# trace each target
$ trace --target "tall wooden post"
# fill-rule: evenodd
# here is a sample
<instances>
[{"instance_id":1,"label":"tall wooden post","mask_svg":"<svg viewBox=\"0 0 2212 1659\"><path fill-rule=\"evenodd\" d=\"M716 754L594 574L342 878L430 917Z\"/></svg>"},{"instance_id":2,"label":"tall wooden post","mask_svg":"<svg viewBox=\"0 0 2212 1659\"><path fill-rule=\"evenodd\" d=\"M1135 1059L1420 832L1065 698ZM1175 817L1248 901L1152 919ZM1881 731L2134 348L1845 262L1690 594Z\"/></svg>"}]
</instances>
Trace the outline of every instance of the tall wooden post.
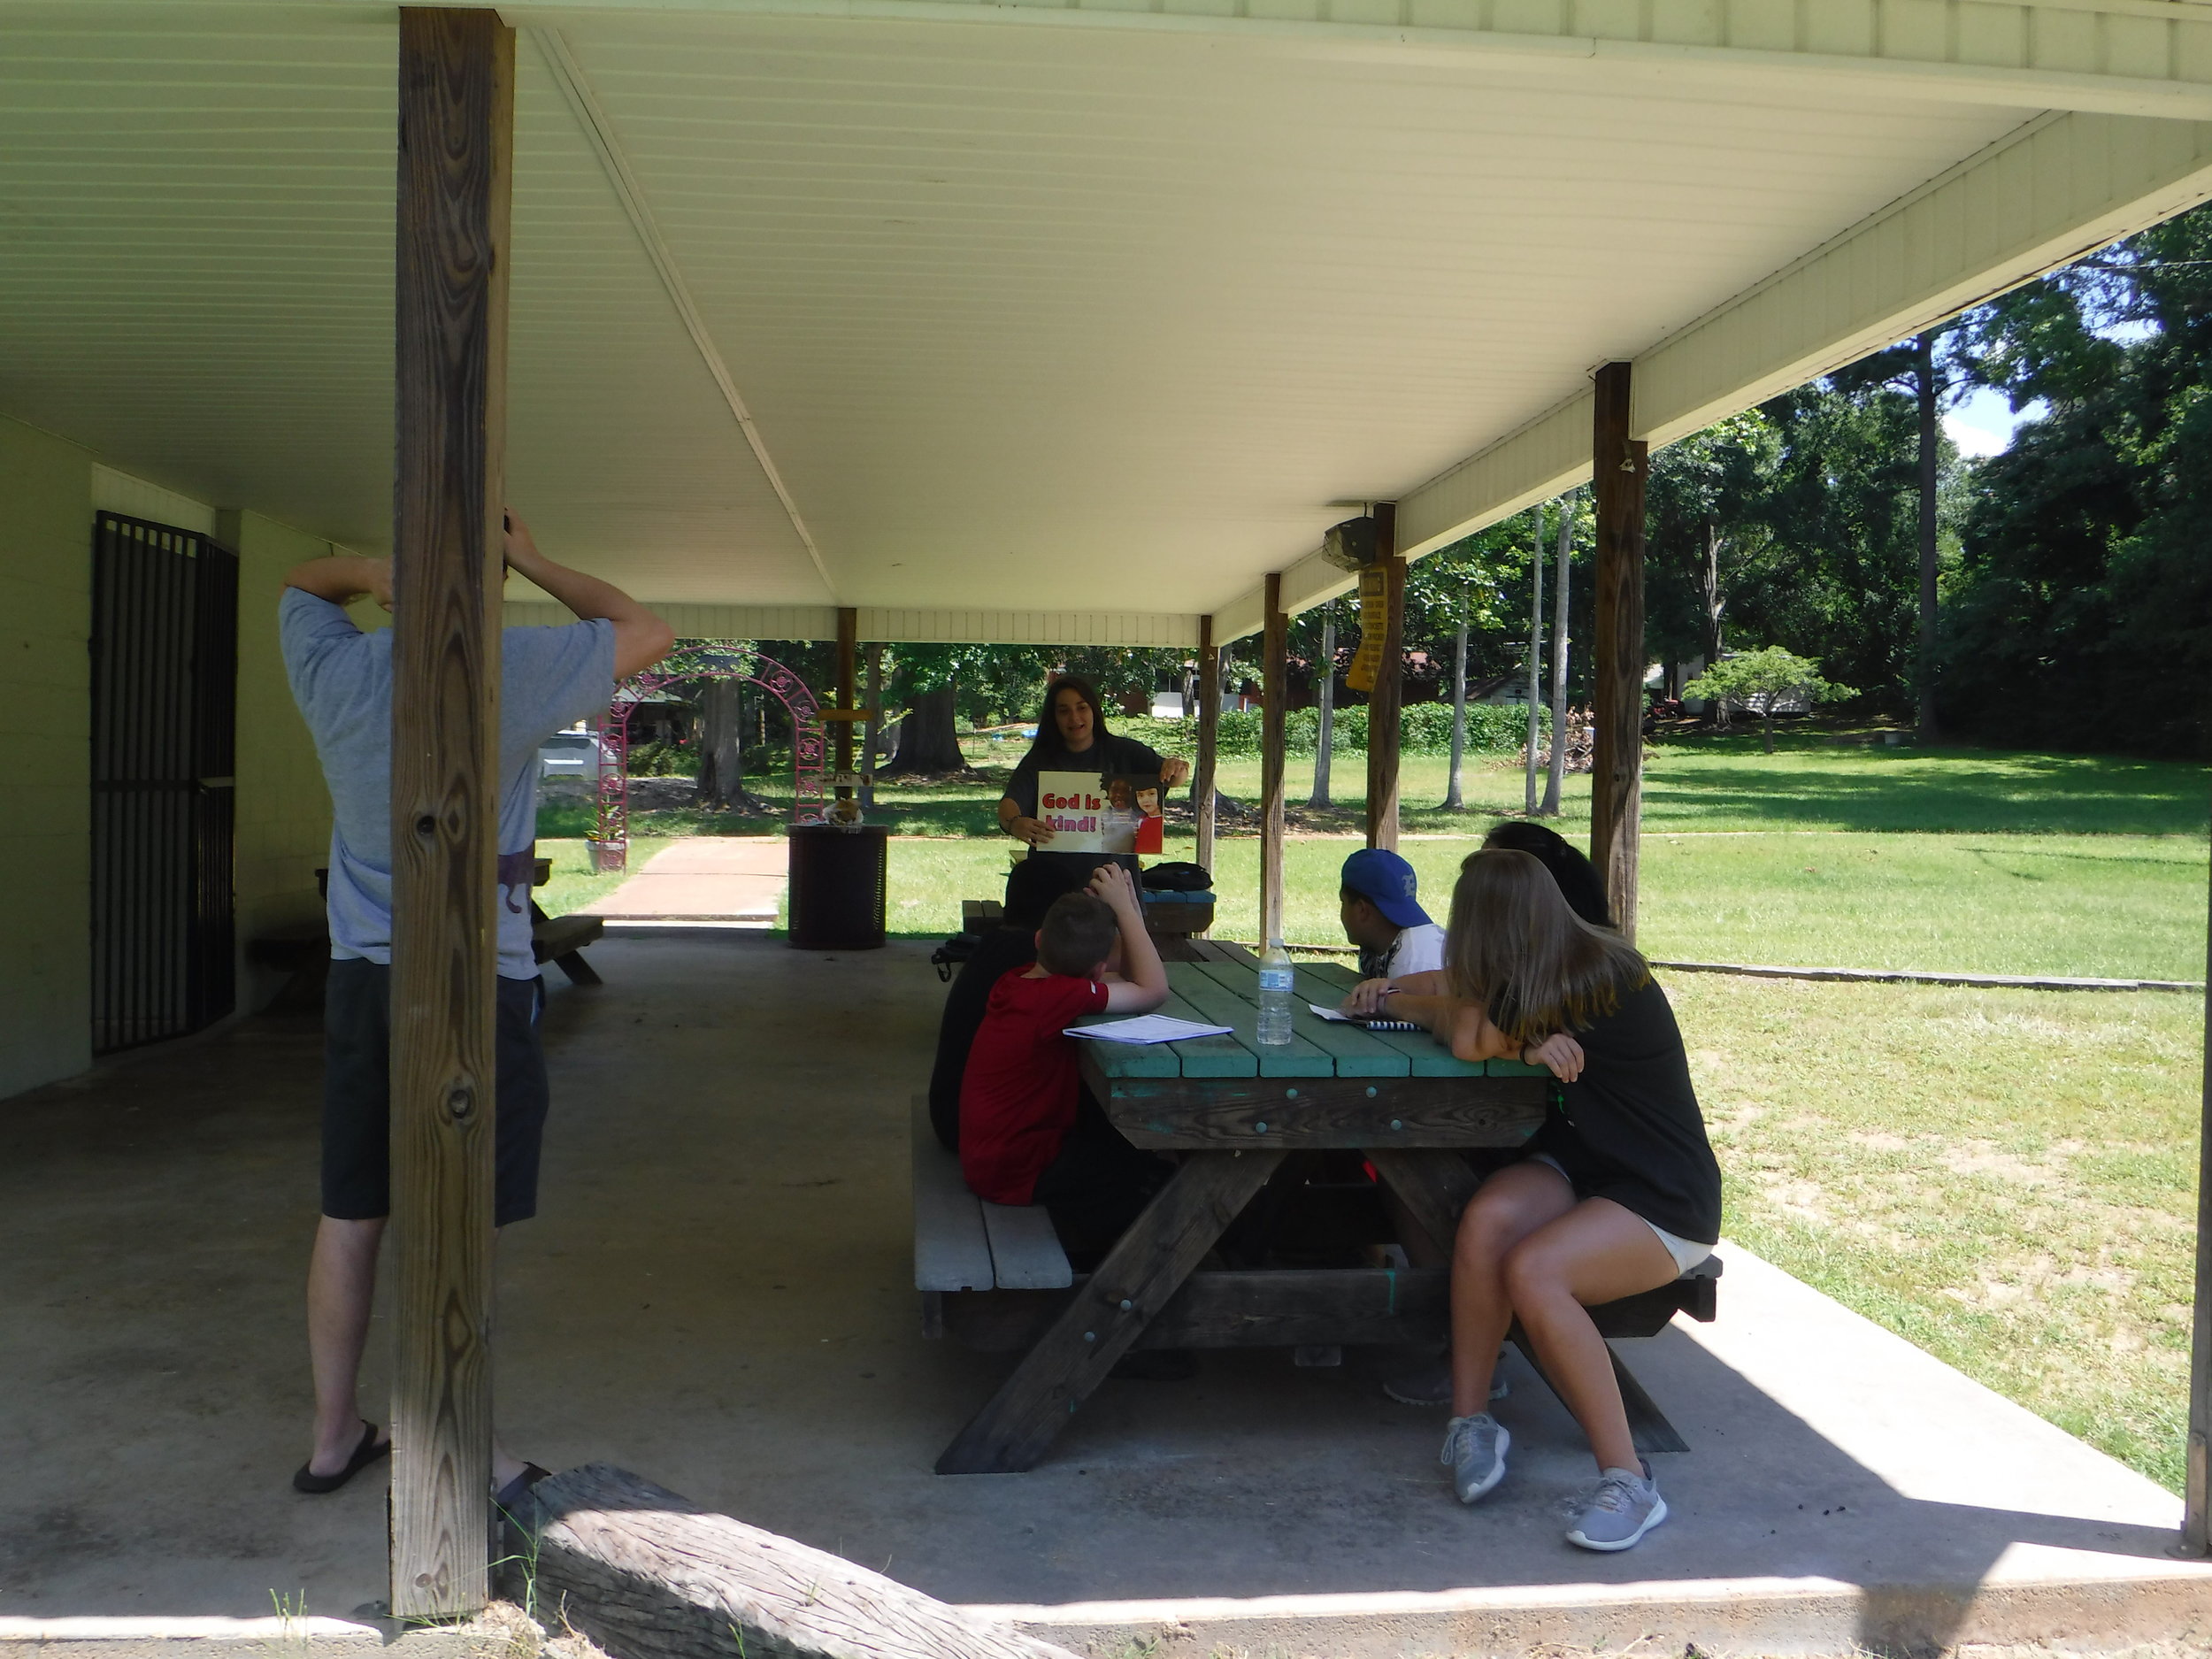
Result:
<instances>
[{"instance_id":1,"label":"tall wooden post","mask_svg":"<svg viewBox=\"0 0 2212 1659\"><path fill-rule=\"evenodd\" d=\"M489 1350L493 1212L501 579L514 35L490 10L402 8L399 19L392 778L394 913L391 986L391 1228L396 1244L390 1608L402 1619L472 1614L487 1602L493 1393Z\"/></svg>"},{"instance_id":2,"label":"tall wooden post","mask_svg":"<svg viewBox=\"0 0 2212 1659\"><path fill-rule=\"evenodd\" d=\"M852 607L839 607L837 613L836 670L835 698L837 709L849 714L855 707L857 645L857 611ZM833 755L835 772L841 780L852 773L854 767L854 723L849 717L834 721ZM854 796L853 787L841 781L835 786L835 798L841 803L850 803Z\"/></svg>"},{"instance_id":3,"label":"tall wooden post","mask_svg":"<svg viewBox=\"0 0 2212 1659\"><path fill-rule=\"evenodd\" d=\"M1633 940L1636 917L1645 665L1643 577L1647 446L1631 439L1631 365L1615 361L1597 372L1593 453L1595 537L1592 858L1606 885L1609 905L1624 934Z\"/></svg>"},{"instance_id":4,"label":"tall wooden post","mask_svg":"<svg viewBox=\"0 0 2212 1659\"><path fill-rule=\"evenodd\" d=\"M1263 944L1281 939L1283 903L1283 842L1285 826L1285 759L1287 689L1287 618L1280 607L1280 574L1272 572L1265 577L1263 641L1262 818L1260 930Z\"/></svg>"},{"instance_id":5,"label":"tall wooden post","mask_svg":"<svg viewBox=\"0 0 2212 1659\"><path fill-rule=\"evenodd\" d=\"M2208 909L2206 1041L2200 1125L2200 1174L2188 1435L2185 1474L2184 1552L2199 1556L2212 1555L2212 1454L2207 1448L2212 1437L2212 909Z\"/></svg>"},{"instance_id":6,"label":"tall wooden post","mask_svg":"<svg viewBox=\"0 0 2212 1659\"><path fill-rule=\"evenodd\" d=\"M1200 642L1197 682L1198 708L1197 753L1193 787L1195 831L1194 862L1211 872L1215 854L1217 740L1221 698L1220 653L1215 642L1213 618L1210 615L1200 618Z\"/></svg>"},{"instance_id":7,"label":"tall wooden post","mask_svg":"<svg viewBox=\"0 0 2212 1659\"><path fill-rule=\"evenodd\" d=\"M1377 503L1371 509L1377 529L1377 556L1386 572L1386 619L1383 661L1369 699L1366 840L1368 846L1395 849L1398 839L1405 565L1396 553L1394 503Z\"/></svg>"},{"instance_id":8,"label":"tall wooden post","mask_svg":"<svg viewBox=\"0 0 2212 1659\"><path fill-rule=\"evenodd\" d=\"M879 643L870 643L866 649L864 696L868 717L864 723L859 759L860 803L864 810L873 810L875 761L881 729L882 696L881 672L883 646Z\"/></svg>"}]
</instances>

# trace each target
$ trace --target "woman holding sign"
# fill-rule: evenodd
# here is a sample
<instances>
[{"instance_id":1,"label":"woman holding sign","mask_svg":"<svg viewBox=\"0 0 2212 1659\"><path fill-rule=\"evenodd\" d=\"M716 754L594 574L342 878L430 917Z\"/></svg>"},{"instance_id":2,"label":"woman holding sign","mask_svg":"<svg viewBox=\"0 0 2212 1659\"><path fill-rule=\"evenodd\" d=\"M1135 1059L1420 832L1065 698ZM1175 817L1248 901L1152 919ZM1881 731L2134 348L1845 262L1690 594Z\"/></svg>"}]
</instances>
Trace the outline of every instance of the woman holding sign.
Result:
<instances>
[{"instance_id":1,"label":"woman holding sign","mask_svg":"<svg viewBox=\"0 0 2212 1659\"><path fill-rule=\"evenodd\" d=\"M1087 864L1120 863L1135 874L1137 852L1159 850L1158 791L1179 784L1190 774L1188 762L1162 757L1148 746L1109 733L1094 687L1080 677L1062 674L1050 683L1033 744L1016 768L997 809L1002 829L1033 849L1030 856Z\"/></svg>"}]
</instances>

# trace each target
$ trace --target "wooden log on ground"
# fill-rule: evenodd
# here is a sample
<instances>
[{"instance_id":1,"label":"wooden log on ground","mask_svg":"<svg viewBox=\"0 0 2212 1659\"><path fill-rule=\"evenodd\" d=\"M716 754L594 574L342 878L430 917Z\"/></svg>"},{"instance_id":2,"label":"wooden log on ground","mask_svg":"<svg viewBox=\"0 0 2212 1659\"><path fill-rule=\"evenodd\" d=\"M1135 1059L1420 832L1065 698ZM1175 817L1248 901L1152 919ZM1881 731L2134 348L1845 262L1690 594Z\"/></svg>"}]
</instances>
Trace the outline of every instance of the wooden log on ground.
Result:
<instances>
[{"instance_id":1,"label":"wooden log on ground","mask_svg":"<svg viewBox=\"0 0 2212 1659\"><path fill-rule=\"evenodd\" d=\"M595 1463L562 1473L534 1487L520 1517L535 1541L516 1565L534 1573L534 1606L550 1624L566 1623L618 1659L1075 1659L1069 1650L978 1619L864 1567L695 1505L622 1469Z\"/></svg>"}]
</instances>

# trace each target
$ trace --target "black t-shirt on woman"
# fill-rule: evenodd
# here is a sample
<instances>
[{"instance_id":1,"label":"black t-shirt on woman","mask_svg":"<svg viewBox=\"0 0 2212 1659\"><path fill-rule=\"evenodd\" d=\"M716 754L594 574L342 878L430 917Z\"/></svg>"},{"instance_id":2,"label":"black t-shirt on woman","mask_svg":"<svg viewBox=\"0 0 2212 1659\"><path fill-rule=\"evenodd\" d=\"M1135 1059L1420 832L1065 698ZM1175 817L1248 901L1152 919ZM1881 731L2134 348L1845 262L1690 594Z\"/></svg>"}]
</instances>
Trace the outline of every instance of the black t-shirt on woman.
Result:
<instances>
[{"instance_id":1,"label":"black t-shirt on woman","mask_svg":"<svg viewBox=\"0 0 2212 1659\"><path fill-rule=\"evenodd\" d=\"M1573 1034L1585 1051L1586 1064L1578 1080L1560 1087L1561 1109L1554 1109L1528 1144L1530 1150L1548 1153L1564 1168L1579 1197L1608 1197L1661 1229L1694 1243L1717 1243L1721 1227L1721 1179L1691 1082L1684 1043L1664 993L1653 982L1624 995L1617 1010Z\"/></svg>"}]
</instances>

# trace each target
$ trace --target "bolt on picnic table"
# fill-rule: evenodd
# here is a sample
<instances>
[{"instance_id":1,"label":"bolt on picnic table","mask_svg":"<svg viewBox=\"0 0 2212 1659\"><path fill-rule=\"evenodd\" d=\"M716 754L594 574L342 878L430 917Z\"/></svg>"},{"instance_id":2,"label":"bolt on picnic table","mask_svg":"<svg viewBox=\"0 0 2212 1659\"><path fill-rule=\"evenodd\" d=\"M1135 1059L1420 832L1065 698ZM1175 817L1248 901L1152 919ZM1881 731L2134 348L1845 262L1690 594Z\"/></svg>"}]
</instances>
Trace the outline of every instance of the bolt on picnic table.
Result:
<instances>
[{"instance_id":1,"label":"bolt on picnic table","mask_svg":"<svg viewBox=\"0 0 2212 1659\"><path fill-rule=\"evenodd\" d=\"M1384 1268L1193 1272L1291 1150L1357 1148L1436 1241L1448 1248L1476 1179L1461 1149L1519 1146L1541 1122L1550 1082L1542 1070L1509 1062L1460 1063L1425 1033L1373 1033L1297 1011L1290 1044L1263 1048L1257 1042L1257 965L1248 951L1197 941L1208 959L1168 964L1173 994L1162 1012L1232 1029L1233 1035L1141 1047L1088 1041L1082 1046L1082 1074L1116 1127L1134 1145L1183 1152L1179 1169L1088 1279L1079 1279L1011 1376L939 1459L941 1474L1026 1471L1116 1363L1148 1334L1176 1346L1405 1341L1421 1333L1400 1319L1401 1287L1417 1276ZM1351 982L1343 969L1310 968L1297 975L1301 999L1333 1004ZM1428 1270L1420 1300L1432 1323L1441 1313L1443 1270Z\"/></svg>"}]
</instances>

